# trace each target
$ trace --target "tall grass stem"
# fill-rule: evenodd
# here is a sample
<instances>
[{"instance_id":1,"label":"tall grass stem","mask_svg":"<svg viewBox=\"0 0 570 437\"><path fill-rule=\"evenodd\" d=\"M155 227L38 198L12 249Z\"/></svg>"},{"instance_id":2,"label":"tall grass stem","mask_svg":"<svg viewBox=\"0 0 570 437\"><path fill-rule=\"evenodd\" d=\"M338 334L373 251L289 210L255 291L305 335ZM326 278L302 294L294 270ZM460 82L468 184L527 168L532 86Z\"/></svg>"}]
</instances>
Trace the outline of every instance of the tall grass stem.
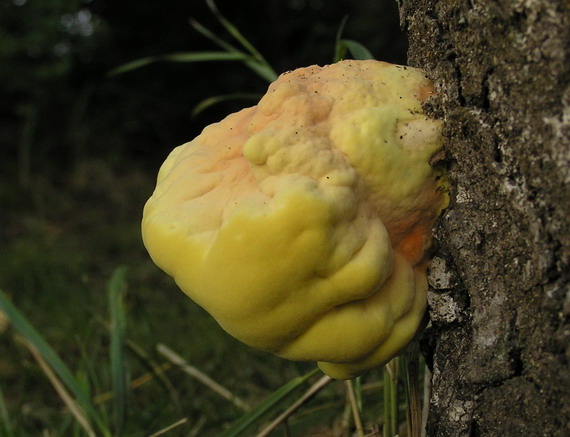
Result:
<instances>
[{"instance_id":1,"label":"tall grass stem","mask_svg":"<svg viewBox=\"0 0 570 437\"><path fill-rule=\"evenodd\" d=\"M358 437L364 437L363 425L361 420L360 413L354 388L351 380L347 380L345 383L349 400L353 414L354 421L355 427Z\"/></svg>"},{"instance_id":2,"label":"tall grass stem","mask_svg":"<svg viewBox=\"0 0 570 437\"><path fill-rule=\"evenodd\" d=\"M37 331L26 318L12 303L8 296L0 289L0 310L8 317L14 328L38 353L42 358L47 363L62 382L76 399L93 423L96 425L102 436L109 436L110 432L98 413L85 390L73 375L71 371L54 350Z\"/></svg>"},{"instance_id":3,"label":"tall grass stem","mask_svg":"<svg viewBox=\"0 0 570 437\"><path fill-rule=\"evenodd\" d=\"M42 370L50 381L54 388L77 422L85 431L88 437L96 437L96 434L91 425L82 408L73 398L65 388L63 384L50 367L36 348L24 339L21 339L34 357Z\"/></svg>"},{"instance_id":4,"label":"tall grass stem","mask_svg":"<svg viewBox=\"0 0 570 437\"><path fill-rule=\"evenodd\" d=\"M152 434L148 437L158 437L165 434L175 428L184 424L188 422L188 418L183 418L172 424L155 433Z\"/></svg>"},{"instance_id":5,"label":"tall grass stem","mask_svg":"<svg viewBox=\"0 0 570 437\"><path fill-rule=\"evenodd\" d=\"M270 435L273 430L282 423L286 421L291 415L310 400L321 390L335 380L326 375L322 377L315 383L296 401L257 435L255 437L266 437Z\"/></svg>"},{"instance_id":6,"label":"tall grass stem","mask_svg":"<svg viewBox=\"0 0 570 437\"><path fill-rule=\"evenodd\" d=\"M123 429L126 415L128 382L127 367L125 352L126 322L124 304L124 295L126 288L126 268L120 267L115 270L108 284L108 296L111 325L110 352L110 362L113 397L113 413L115 435L120 435Z\"/></svg>"},{"instance_id":7,"label":"tall grass stem","mask_svg":"<svg viewBox=\"0 0 570 437\"><path fill-rule=\"evenodd\" d=\"M276 411L288 396L295 391L320 370L317 368L305 374L293 379L275 391L263 401L239 419L233 423L231 427L224 432L221 437L236 437L242 435L261 418Z\"/></svg>"},{"instance_id":8,"label":"tall grass stem","mask_svg":"<svg viewBox=\"0 0 570 437\"><path fill-rule=\"evenodd\" d=\"M157 347L158 352L170 361L181 368L186 373L190 375L219 395L229 401L242 410L247 411L251 408L246 402L242 400L210 377L195 367L189 364L179 355L163 344L159 344Z\"/></svg>"},{"instance_id":9,"label":"tall grass stem","mask_svg":"<svg viewBox=\"0 0 570 437\"><path fill-rule=\"evenodd\" d=\"M9 415L5 401L3 393L0 386L0 435L4 435L7 437L12 437L14 436L12 424Z\"/></svg>"}]
</instances>

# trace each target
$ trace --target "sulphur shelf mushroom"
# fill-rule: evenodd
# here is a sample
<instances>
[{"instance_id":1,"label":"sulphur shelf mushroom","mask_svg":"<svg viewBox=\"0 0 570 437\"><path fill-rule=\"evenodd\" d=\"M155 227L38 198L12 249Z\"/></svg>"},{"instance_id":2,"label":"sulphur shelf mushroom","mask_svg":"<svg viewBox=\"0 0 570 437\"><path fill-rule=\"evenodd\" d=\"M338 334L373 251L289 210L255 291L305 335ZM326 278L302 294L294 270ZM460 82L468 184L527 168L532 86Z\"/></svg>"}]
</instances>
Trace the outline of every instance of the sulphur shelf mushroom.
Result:
<instances>
[{"instance_id":1,"label":"sulphur shelf mushroom","mask_svg":"<svg viewBox=\"0 0 570 437\"><path fill-rule=\"evenodd\" d=\"M226 331L246 344L291 360L314 360L325 373L336 379L350 379L391 359L414 337L426 307L426 252L430 245L432 225L447 201L442 174L428 162L441 147L441 122L425 117L421 104L434 93L432 84L421 70L375 61L346 61L322 67L312 66L281 74L256 106L247 108L205 128L194 140L174 149L161 167L155 191L145 206L142 227L144 243L154 262L169 275L188 296L210 313Z\"/></svg>"}]
</instances>

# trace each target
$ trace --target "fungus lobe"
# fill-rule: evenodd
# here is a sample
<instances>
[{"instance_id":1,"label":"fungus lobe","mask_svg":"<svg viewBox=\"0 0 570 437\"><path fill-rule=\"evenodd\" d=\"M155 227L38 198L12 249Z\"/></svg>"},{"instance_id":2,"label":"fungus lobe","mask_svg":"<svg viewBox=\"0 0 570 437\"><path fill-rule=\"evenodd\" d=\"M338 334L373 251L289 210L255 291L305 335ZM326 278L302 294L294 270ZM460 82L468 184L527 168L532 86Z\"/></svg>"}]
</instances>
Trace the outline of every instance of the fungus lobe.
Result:
<instances>
[{"instance_id":1,"label":"fungus lobe","mask_svg":"<svg viewBox=\"0 0 570 437\"><path fill-rule=\"evenodd\" d=\"M154 262L170 275L188 296L208 311L227 332L249 345L292 360L315 360L323 371L334 378L348 379L387 362L411 340L420 325L426 305L426 252L430 245L432 224L448 202L441 171L430 165L430 158L442 148L441 123L425 116L421 104L435 91L421 70L375 61L350 61L320 67L312 66L281 74L256 106L241 110L204 129L197 138L173 150L159 171L156 189L145 206L142 225L143 240Z\"/></svg>"}]
</instances>

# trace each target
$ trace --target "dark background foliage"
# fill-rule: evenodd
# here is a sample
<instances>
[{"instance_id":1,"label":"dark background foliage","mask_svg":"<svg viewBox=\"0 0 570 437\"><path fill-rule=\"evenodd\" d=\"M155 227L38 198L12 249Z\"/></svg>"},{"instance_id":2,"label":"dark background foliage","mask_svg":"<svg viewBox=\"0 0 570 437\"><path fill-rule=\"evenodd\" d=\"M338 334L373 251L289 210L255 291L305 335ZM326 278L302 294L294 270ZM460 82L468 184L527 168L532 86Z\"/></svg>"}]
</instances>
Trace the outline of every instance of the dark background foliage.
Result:
<instances>
[{"instance_id":1,"label":"dark background foliage","mask_svg":"<svg viewBox=\"0 0 570 437\"><path fill-rule=\"evenodd\" d=\"M195 119L189 116L195 103L210 96L234 92L263 92L267 85L239 63L176 64L160 63L116 77L108 77L107 73L119 65L143 57L173 52L212 50L219 49L190 26L189 19L195 19L224 38L225 32L202 0L166 0L159 2L147 0L67 0L49 1L1 0L0 6L0 121L3 125L1 137L3 153L2 170L26 184L33 174L52 172L68 173L84 160L96 156L116 165L133 164L156 165L172 147L195 136L203 126L219 119L245 103L222 105ZM396 2L300 0L250 0L245 2L219 1L217 6L258 49L278 72L316 63L331 63L336 32L344 16L349 16L344 35L365 44L378 59L401 63L405 60L405 41L398 27Z\"/></svg>"},{"instance_id":2,"label":"dark background foliage","mask_svg":"<svg viewBox=\"0 0 570 437\"><path fill-rule=\"evenodd\" d=\"M241 100L212 107L192 118L193 107L207 97L239 92L263 93L268 84L238 62L189 64L160 62L113 77L108 74L116 67L141 58L175 52L219 50L217 46L193 29L188 20L195 19L224 39L229 37L203 0L0 0L0 286L81 379L87 381L94 395L109 392L109 377L106 282L119 264L128 268L126 296L127 337L158 362L163 359L156 354L156 344L162 341L235 392L254 403L307 368L245 347L224 333L211 318L189 300L152 264L141 242L139 226L143 205L152 191L158 167L174 147L193 138L207 125L253 102ZM396 1L254 0L240 1L218 0L218 8L266 58L277 73L311 64L327 64L333 60L336 33L344 17L349 16L343 36L364 44L377 59L404 64L406 40L399 28ZM64 412L61 400L27 349L15 340L14 331L0 321L0 388L16 435L69 435L76 425ZM127 422L131 435L147 435L181 418L180 406L190 423L178 435L188 435L188 429L202 423L201 435L213 435L240 415L210 391L171 367L167 376L176 379L175 393L166 394L160 384L150 383L131 393ZM133 379L147 372L149 363L130 353L127 360ZM342 410L345 397L340 393L338 406Z\"/></svg>"}]
</instances>

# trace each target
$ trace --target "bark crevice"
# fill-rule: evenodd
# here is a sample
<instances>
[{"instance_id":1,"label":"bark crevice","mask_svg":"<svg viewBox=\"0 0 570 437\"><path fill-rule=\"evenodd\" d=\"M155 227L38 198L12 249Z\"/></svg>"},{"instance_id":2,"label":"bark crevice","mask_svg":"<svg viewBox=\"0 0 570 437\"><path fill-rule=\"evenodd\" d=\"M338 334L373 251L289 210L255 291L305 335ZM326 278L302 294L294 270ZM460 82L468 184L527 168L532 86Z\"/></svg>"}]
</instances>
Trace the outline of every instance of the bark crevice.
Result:
<instances>
[{"instance_id":1,"label":"bark crevice","mask_svg":"<svg viewBox=\"0 0 570 437\"><path fill-rule=\"evenodd\" d=\"M430 103L430 111L445 120L444 143L449 166L451 204L434 230L439 247L430 274L429 312L432 320L422 339L422 349L434 373L428 436L469 436L570 435L570 222L570 4L563 0L544 0L504 2L407 0L400 2L401 22L410 37L409 64L427 70L439 89L438 101Z\"/></svg>"}]
</instances>

